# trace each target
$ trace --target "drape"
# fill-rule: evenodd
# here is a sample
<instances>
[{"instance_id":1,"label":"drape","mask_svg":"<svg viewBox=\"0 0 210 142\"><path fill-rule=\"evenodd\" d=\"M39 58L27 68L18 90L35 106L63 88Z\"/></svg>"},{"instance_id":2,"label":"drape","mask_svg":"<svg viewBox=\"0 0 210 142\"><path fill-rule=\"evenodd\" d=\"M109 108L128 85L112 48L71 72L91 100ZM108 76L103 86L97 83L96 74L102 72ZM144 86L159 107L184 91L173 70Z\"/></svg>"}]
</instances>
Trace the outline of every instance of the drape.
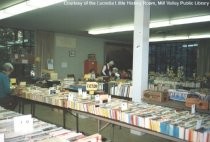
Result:
<instances>
[{"instance_id":1,"label":"drape","mask_svg":"<svg viewBox=\"0 0 210 142\"><path fill-rule=\"evenodd\" d=\"M47 69L47 59L54 59L54 34L53 32L37 31L35 33L36 42L35 43L35 59L36 73L39 77L41 74L43 69Z\"/></svg>"}]
</instances>

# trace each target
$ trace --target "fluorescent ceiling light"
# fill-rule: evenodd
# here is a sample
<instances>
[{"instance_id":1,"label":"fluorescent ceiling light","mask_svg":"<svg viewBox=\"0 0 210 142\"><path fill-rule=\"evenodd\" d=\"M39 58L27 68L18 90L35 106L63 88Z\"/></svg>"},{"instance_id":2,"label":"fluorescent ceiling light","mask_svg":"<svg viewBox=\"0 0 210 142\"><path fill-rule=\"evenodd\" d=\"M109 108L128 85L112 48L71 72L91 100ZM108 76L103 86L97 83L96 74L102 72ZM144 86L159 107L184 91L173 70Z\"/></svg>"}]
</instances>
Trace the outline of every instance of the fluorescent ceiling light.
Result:
<instances>
[{"instance_id":1,"label":"fluorescent ceiling light","mask_svg":"<svg viewBox=\"0 0 210 142\"><path fill-rule=\"evenodd\" d=\"M12 16L12 14L9 14L5 13L2 9L0 12L0 19L2 19Z\"/></svg>"},{"instance_id":2,"label":"fluorescent ceiling light","mask_svg":"<svg viewBox=\"0 0 210 142\"><path fill-rule=\"evenodd\" d=\"M187 24L194 23L205 22L210 21L210 15L206 15L204 16L200 16L187 18L186 16L186 18L178 19L170 20L170 25L178 25Z\"/></svg>"},{"instance_id":3,"label":"fluorescent ceiling light","mask_svg":"<svg viewBox=\"0 0 210 142\"><path fill-rule=\"evenodd\" d=\"M182 35L178 36L173 36L159 37L152 37L148 40L151 42L165 41L169 41L178 40L184 40L189 39L188 36Z\"/></svg>"},{"instance_id":4,"label":"fluorescent ceiling light","mask_svg":"<svg viewBox=\"0 0 210 142\"><path fill-rule=\"evenodd\" d=\"M40 8L52 5L65 1L63 0L29 0L28 2L27 0L27 5L32 6L38 8Z\"/></svg>"},{"instance_id":5,"label":"fluorescent ceiling light","mask_svg":"<svg viewBox=\"0 0 210 142\"><path fill-rule=\"evenodd\" d=\"M29 11L33 10L36 8L34 7L29 6L25 3L27 2L23 2L23 3L18 4L7 8L3 11L8 14L15 15Z\"/></svg>"},{"instance_id":6,"label":"fluorescent ceiling light","mask_svg":"<svg viewBox=\"0 0 210 142\"><path fill-rule=\"evenodd\" d=\"M102 28L90 30L87 32L90 34L97 35L95 34L100 34L113 33L117 32L130 31L134 30L134 26L131 24L128 25L116 26L106 28Z\"/></svg>"},{"instance_id":7,"label":"fluorescent ceiling light","mask_svg":"<svg viewBox=\"0 0 210 142\"><path fill-rule=\"evenodd\" d=\"M188 37L191 39L195 39L206 38L210 38L210 33L205 33L207 34L203 34L191 35Z\"/></svg>"},{"instance_id":8,"label":"fluorescent ceiling light","mask_svg":"<svg viewBox=\"0 0 210 142\"><path fill-rule=\"evenodd\" d=\"M24 2L23 2L7 8L3 10L0 11L0 19L2 19L6 18L26 12L37 9L37 8L41 8L55 4L59 3L65 0L29 0Z\"/></svg>"},{"instance_id":9,"label":"fluorescent ceiling light","mask_svg":"<svg viewBox=\"0 0 210 142\"><path fill-rule=\"evenodd\" d=\"M165 37L165 41L179 40L184 40L188 39L188 36L184 36L182 35L180 36L169 36Z\"/></svg>"},{"instance_id":10,"label":"fluorescent ceiling light","mask_svg":"<svg viewBox=\"0 0 210 142\"><path fill-rule=\"evenodd\" d=\"M164 37L152 37L150 38L149 39L150 43L151 42L164 41Z\"/></svg>"},{"instance_id":11,"label":"fluorescent ceiling light","mask_svg":"<svg viewBox=\"0 0 210 142\"><path fill-rule=\"evenodd\" d=\"M205 22L210 21L210 15L206 15L204 16L200 16L192 17L188 18L188 17L180 19L176 19L161 21L151 21L149 27L152 28L157 28L161 27L172 26L186 24L194 23ZM94 34L92 35L101 34L110 33L126 31L130 31L134 29L133 23L132 25L131 23L128 27L128 25L124 25L118 26L108 27L92 29L87 32L90 34Z\"/></svg>"},{"instance_id":12,"label":"fluorescent ceiling light","mask_svg":"<svg viewBox=\"0 0 210 142\"><path fill-rule=\"evenodd\" d=\"M158 21L154 22L156 21L150 22L149 28L150 26L150 28L154 28L163 27L170 26L170 22L166 20L167 21Z\"/></svg>"},{"instance_id":13,"label":"fluorescent ceiling light","mask_svg":"<svg viewBox=\"0 0 210 142\"><path fill-rule=\"evenodd\" d=\"M209 38L210 38L210 33L202 33L200 34L194 34L187 36L189 35L185 35L173 36L159 37L152 37L148 40L151 42L166 41L180 40L193 39ZM195 44L194 46L196 46Z\"/></svg>"}]
</instances>

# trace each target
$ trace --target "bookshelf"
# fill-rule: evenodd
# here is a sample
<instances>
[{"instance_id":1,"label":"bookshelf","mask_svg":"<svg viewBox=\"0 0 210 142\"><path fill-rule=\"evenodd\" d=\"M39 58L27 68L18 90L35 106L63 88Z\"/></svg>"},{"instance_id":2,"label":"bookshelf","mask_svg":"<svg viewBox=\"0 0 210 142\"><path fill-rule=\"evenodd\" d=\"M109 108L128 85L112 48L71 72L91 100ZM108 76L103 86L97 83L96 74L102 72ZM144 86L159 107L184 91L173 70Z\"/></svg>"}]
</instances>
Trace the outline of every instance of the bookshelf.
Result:
<instances>
[{"instance_id":1,"label":"bookshelf","mask_svg":"<svg viewBox=\"0 0 210 142\"><path fill-rule=\"evenodd\" d=\"M21 63L25 64L29 63L33 63L34 49L35 44L34 41L34 32L29 30L20 29L8 28L0 28L0 46L2 47L1 50L3 50L5 53L6 54L2 57L0 58L4 58L4 61L9 61L13 63Z\"/></svg>"},{"instance_id":2,"label":"bookshelf","mask_svg":"<svg viewBox=\"0 0 210 142\"><path fill-rule=\"evenodd\" d=\"M14 65L15 69L11 77L19 77L16 79L21 80L26 80L30 75L30 71L32 67L32 64L34 64L34 59L35 39L35 35L34 31L22 29L10 28L2 28L0 27L0 65L1 65L6 62L10 62ZM22 76L19 75L22 74Z\"/></svg>"}]
</instances>

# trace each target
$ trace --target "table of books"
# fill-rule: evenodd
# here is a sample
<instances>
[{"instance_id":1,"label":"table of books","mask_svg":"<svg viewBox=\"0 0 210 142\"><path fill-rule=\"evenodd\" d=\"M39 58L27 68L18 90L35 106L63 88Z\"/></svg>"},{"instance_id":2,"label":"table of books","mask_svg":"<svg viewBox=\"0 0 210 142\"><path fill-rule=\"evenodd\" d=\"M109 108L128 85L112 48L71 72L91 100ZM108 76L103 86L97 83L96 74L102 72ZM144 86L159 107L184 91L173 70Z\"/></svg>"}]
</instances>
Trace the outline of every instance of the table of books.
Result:
<instances>
[{"instance_id":1,"label":"table of books","mask_svg":"<svg viewBox=\"0 0 210 142\"><path fill-rule=\"evenodd\" d=\"M68 141L75 142L101 142L102 140L101 135L97 134L94 134L90 136L86 136L81 133L77 133L77 132L65 129L61 127L56 126L56 125L45 122L31 117L31 124L33 125L23 125L23 124L25 116L21 114L13 111L7 110L1 107L0 108L0 136L4 135L3 136L3 137L4 138L0 137L0 141L3 142L55 142L70 142ZM22 124L22 125L17 125L18 121L19 119ZM22 126L24 128L18 128L18 126ZM29 115L26 115L27 119ZM29 127L32 126L29 130Z\"/></svg>"},{"instance_id":2,"label":"table of books","mask_svg":"<svg viewBox=\"0 0 210 142\"><path fill-rule=\"evenodd\" d=\"M185 141L202 142L206 142L210 141L210 118L209 114L203 114L196 113L192 114L188 111L178 111L172 108L155 105L148 104L143 102L139 103L132 102L119 99L112 99L106 103L101 103L97 102L93 99L85 98L85 99L80 96L75 92L62 93L58 93L53 95L48 95L48 89L40 88L24 88L17 94L19 99L28 100L38 103L39 102L58 107L68 110L72 111L78 114L82 114L91 117L107 122L139 131L154 135L175 141ZM125 110L122 109L122 102L127 104L127 109ZM68 98L70 93L73 93L74 98L70 99Z\"/></svg>"}]
</instances>

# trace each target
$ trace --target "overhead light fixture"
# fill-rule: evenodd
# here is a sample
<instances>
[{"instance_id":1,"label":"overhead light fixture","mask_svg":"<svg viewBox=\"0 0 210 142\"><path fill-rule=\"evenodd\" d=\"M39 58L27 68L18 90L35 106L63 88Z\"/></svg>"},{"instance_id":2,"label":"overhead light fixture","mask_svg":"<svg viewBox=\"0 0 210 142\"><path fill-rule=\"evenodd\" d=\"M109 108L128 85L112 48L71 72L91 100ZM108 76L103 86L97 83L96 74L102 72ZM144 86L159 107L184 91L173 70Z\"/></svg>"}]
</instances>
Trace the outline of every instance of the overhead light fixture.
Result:
<instances>
[{"instance_id":1,"label":"overhead light fixture","mask_svg":"<svg viewBox=\"0 0 210 142\"><path fill-rule=\"evenodd\" d=\"M167 20L165 21L154 21L150 22L149 28L154 28L163 27L170 26L170 22Z\"/></svg>"},{"instance_id":2,"label":"overhead light fixture","mask_svg":"<svg viewBox=\"0 0 210 142\"><path fill-rule=\"evenodd\" d=\"M204 16L189 17L186 17L186 18L170 20L170 25L180 25L184 24L197 23L210 21L210 15L206 15Z\"/></svg>"},{"instance_id":3,"label":"overhead light fixture","mask_svg":"<svg viewBox=\"0 0 210 142\"><path fill-rule=\"evenodd\" d=\"M24 3L20 3L16 5L9 7L4 10L3 9L4 13L9 14L11 14L11 16L26 12L30 11L35 9L35 7L28 6L26 3L27 2L22 2Z\"/></svg>"},{"instance_id":4,"label":"overhead light fixture","mask_svg":"<svg viewBox=\"0 0 210 142\"><path fill-rule=\"evenodd\" d=\"M190 38L186 35L180 35L178 36L172 36L158 37L152 37L148 40L151 42L165 41L169 41L180 40L185 40Z\"/></svg>"},{"instance_id":5,"label":"overhead light fixture","mask_svg":"<svg viewBox=\"0 0 210 142\"><path fill-rule=\"evenodd\" d=\"M164 41L164 37L151 37L150 39L149 37L149 42L153 42Z\"/></svg>"},{"instance_id":6,"label":"overhead light fixture","mask_svg":"<svg viewBox=\"0 0 210 142\"><path fill-rule=\"evenodd\" d=\"M65 1L63 0L29 0L28 2L27 0L27 5L32 6L37 8L41 8L52 5Z\"/></svg>"},{"instance_id":7,"label":"overhead light fixture","mask_svg":"<svg viewBox=\"0 0 210 142\"><path fill-rule=\"evenodd\" d=\"M150 23L149 27L151 28L155 28L171 26L187 24L193 23L197 23L210 21L210 15L204 15L206 16L201 16L189 17L178 19L167 20L159 21L150 21ZM110 33L126 31L130 31L134 29L134 28L133 24L129 24L129 26L127 25L116 26L108 27L98 28L89 30L88 33L91 34L95 35L100 34Z\"/></svg>"},{"instance_id":8,"label":"overhead light fixture","mask_svg":"<svg viewBox=\"0 0 210 142\"><path fill-rule=\"evenodd\" d=\"M191 35L188 37L191 39L195 39L206 38L210 38L210 33L205 33L207 34L199 34L195 35L197 34Z\"/></svg>"},{"instance_id":9,"label":"overhead light fixture","mask_svg":"<svg viewBox=\"0 0 210 142\"><path fill-rule=\"evenodd\" d=\"M29 0L24 2L23 2L12 6L0 11L0 19L8 18L9 17L20 14L26 12L37 9L37 8L41 8L49 6L55 4L65 1L63 0Z\"/></svg>"},{"instance_id":10,"label":"overhead light fixture","mask_svg":"<svg viewBox=\"0 0 210 142\"><path fill-rule=\"evenodd\" d=\"M3 19L11 16L13 14L9 14L5 13L2 9L0 12L0 19Z\"/></svg>"},{"instance_id":11,"label":"overhead light fixture","mask_svg":"<svg viewBox=\"0 0 210 142\"><path fill-rule=\"evenodd\" d=\"M195 39L210 38L210 33L201 33L199 34L184 35L173 36L159 37L151 37L149 40L149 42L153 42L166 41L180 40Z\"/></svg>"},{"instance_id":12,"label":"overhead light fixture","mask_svg":"<svg viewBox=\"0 0 210 142\"><path fill-rule=\"evenodd\" d=\"M134 26L131 24L126 24L128 25L114 26L106 28L102 28L90 30L89 29L88 33L94 35L100 34L113 33L118 32L129 31L133 31L134 30Z\"/></svg>"},{"instance_id":13,"label":"overhead light fixture","mask_svg":"<svg viewBox=\"0 0 210 142\"><path fill-rule=\"evenodd\" d=\"M169 36L165 37L165 39L163 40L167 41L180 40L184 40L188 39L188 36L181 35L179 36Z\"/></svg>"}]
</instances>

